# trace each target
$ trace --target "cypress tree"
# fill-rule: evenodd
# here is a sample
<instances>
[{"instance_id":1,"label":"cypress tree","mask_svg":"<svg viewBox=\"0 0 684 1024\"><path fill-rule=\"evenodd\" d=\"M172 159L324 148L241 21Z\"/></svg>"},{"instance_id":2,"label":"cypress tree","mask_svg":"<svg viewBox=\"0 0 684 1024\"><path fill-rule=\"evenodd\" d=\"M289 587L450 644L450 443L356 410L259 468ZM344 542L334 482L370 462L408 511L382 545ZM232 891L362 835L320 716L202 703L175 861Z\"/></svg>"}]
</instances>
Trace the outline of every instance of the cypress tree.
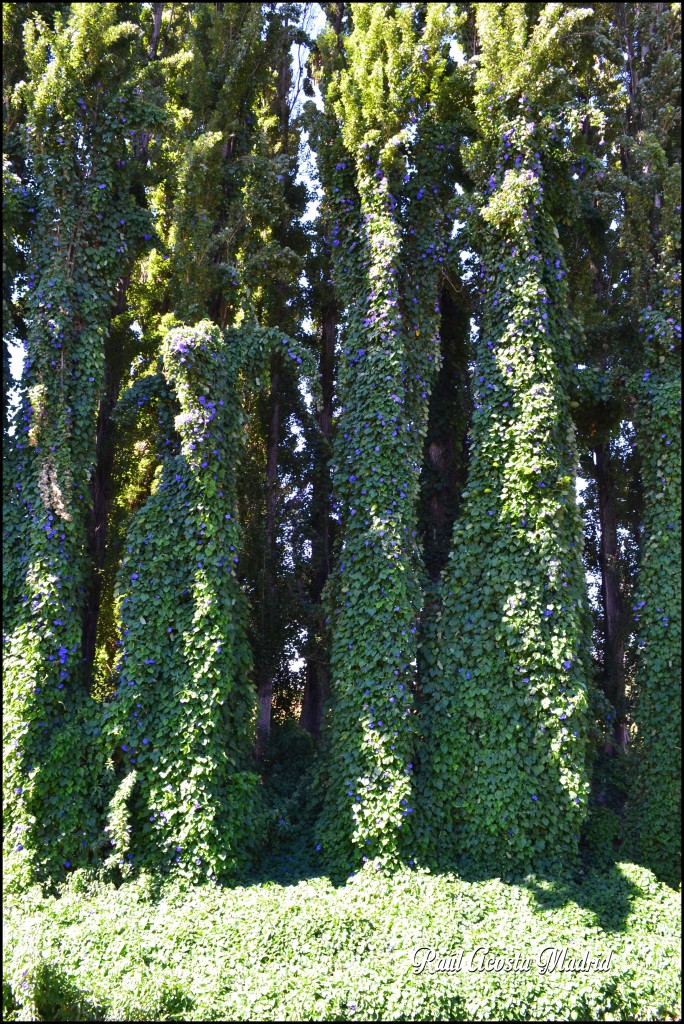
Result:
<instances>
[{"instance_id":1,"label":"cypress tree","mask_svg":"<svg viewBox=\"0 0 684 1024\"><path fill-rule=\"evenodd\" d=\"M588 789L586 765L588 645L586 595L581 556L582 534L574 487L578 455L569 404L572 334L579 329L567 313L567 270L553 215L569 179L566 144L575 135L576 98L564 88L565 74L542 74L542 68L560 68L559 46L567 56L573 25L587 14L547 4L532 27L523 4L478 6L477 29L481 49L475 96L479 140L472 150L471 171L478 188L466 213L472 212L471 233L480 253L483 313L478 335L472 384L474 404L469 477L443 581L443 610L425 657L425 774L421 802L427 852L440 858L461 856L483 868L510 872L575 860Z\"/></svg>"}]
</instances>

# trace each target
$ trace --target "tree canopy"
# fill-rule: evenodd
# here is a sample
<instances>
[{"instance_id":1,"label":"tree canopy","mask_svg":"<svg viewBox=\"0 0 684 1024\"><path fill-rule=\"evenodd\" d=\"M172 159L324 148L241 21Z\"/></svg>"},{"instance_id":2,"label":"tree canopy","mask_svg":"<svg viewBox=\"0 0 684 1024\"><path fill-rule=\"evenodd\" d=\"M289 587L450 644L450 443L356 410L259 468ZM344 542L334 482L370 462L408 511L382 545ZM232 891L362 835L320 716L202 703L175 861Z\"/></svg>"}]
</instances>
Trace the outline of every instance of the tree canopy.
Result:
<instances>
[{"instance_id":1,"label":"tree canopy","mask_svg":"<svg viewBox=\"0 0 684 1024\"><path fill-rule=\"evenodd\" d=\"M615 843L671 883L680 877L681 473L681 8L671 3L245 3L3 4L4 843L11 885L57 884L78 866L92 865L118 880L146 868L199 881L233 879L298 823L313 858L341 877L363 865L459 864L504 875L571 868Z\"/></svg>"}]
</instances>

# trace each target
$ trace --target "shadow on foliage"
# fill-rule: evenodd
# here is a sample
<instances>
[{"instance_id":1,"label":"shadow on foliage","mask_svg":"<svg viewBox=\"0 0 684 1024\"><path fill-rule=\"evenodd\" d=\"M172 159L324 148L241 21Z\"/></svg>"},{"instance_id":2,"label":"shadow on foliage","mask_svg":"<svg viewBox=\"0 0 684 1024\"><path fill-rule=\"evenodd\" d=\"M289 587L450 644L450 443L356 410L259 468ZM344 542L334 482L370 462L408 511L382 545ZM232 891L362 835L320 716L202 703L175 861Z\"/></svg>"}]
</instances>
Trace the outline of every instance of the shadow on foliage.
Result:
<instances>
[{"instance_id":1,"label":"shadow on foliage","mask_svg":"<svg viewBox=\"0 0 684 1024\"><path fill-rule=\"evenodd\" d=\"M628 919L633 909L634 900L644 894L640 886L627 875L617 863L608 863L585 865L574 870L552 869L541 869L526 875L506 874L478 866L461 859L455 863L437 862L423 863L434 874L452 872L465 882L474 883L499 880L505 884L527 889L541 912L554 912L572 903L593 913L597 927L607 932L626 932Z\"/></svg>"},{"instance_id":2,"label":"shadow on foliage","mask_svg":"<svg viewBox=\"0 0 684 1024\"><path fill-rule=\"evenodd\" d=\"M675 848L669 851L670 857L662 860L649 856L647 850L642 849L642 837L648 833L643 830L639 821L625 817L625 805L629 798L635 771L633 751L624 752L618 749L598 750L593 764L588 814L582 829L581 850L584 866L590 869L607 870L618 860L628 861L651 871L659 882L676 889L680 885L681 877Z\"/></svg>"},{"instance_id":3,"label":"shadow on foliage","mask_svg":"<svg viewBox=\"0 0 684 1024\"><path fill-rule=\"evenodd\" d=\"M40 961L31 972L31 980L26 982L28 991L15 993L7 981L3 980L3 1020L75 1021L100 1021L108 1019L107 1009L79 988L60 965L53 962ZM126 1020L190 1020L194 1005L193 1001L178 985L165 983L142 1004L128 1007Z\"/></svg>"},{"instance_id":4,"label":"shadow on foliage","mask_svg":"<svg viewBox=\"0 0 684 1024\"><path fill-rule=\"evenodd\" d=\"M642 894L641 889L621 871L619 865L613 864L609 869L595 870L582 877L574 878L528 878L523 883L533 895L540 910L551 911L562 908L571 902L591 911L595 916L597 925L605 932L625 932L634 899Z\"/></svg>"},{"instance_id":5,"label":"shadow on foliage","mask_svg":"<svg viewBox=\"0 0 684 1024\"><path fill-rule=\"evenodd\" d=\"M314 827L322 807L325 787L323 762L320 753L314 746L311 736L292 718L273 725L268 744L261 761L263 797L268 810L268 829L265 847L250 868L235 884L244 885L272 883L282 885L295 885L302 881L326 875L313 839Z\"/></svg>"},{"instance_id":6,"label":"shadow on foliage","mask_svg":"<svg viewBox=\"0 0 684 1024\"><path fill-rule=\"evenodd\" d=\"M593 913L598 927L607 932L625 931L635 898L644 894L639 885L629 877L616 861L625 860L652 871L658 880L672 886L673 880L658 873L642 858L635 857L632 849L626 848L623 824L623 808L628 786L629 768L625 755L611 756L598 753L593 764L591 792L588 814L582 829L580 845L580 863L573 868L539 865L533 874L508 876L462 859L449 863L444 859L424 864L434 873L453 871L466 882L482 882L498 878L505 883L526 888L531 894L540 910L552 912L572 903Z\"/></svg>"},{"instance_id":7,"label":"shadow on foliage","mask_svg":"<svg viewBox=\"0 0 684 1024\"><path fill-rule=\"evenodd\" d=\"M553 911L573 902L594 913L597 925L606 931L624 931L634 898L641 894L641 889L619 867L615 860L625 858L621 817L624 789L625 765L612 759L608 765L595 765L590 811L583 830L581 848L582 861L575 871L540 867L535 874L508 877L462 860L454 862L422 861L434 873L453 872L465 881L474 882L499 878L504 882L528 889L541 910ZM325 761L309 736L293 718L273 726L270 741L261 764L264 800L268 808L269 821L267 842L258 859L227 887L263 884L294 886L303 881L325 877L334 887L343 887L356 868L350 863L348 873L330 872L313 839L315 824L322 808L325 789ZM644 868L652 866L637 860Z\"/></svg>"},{"instance_id":8,"label":"shadow on foliage","mask_svg":"<svg viewBox=\"0 0 684 1024\"><path fill-rule=\"evenodd\" d=\"M33 971L31 981L31 999L36 1017L25 1018L26 1007L22 1005L21 994L7 993L7 1004L3 998L3 1014L9 1010L11 1015L4 1019L32 1019L48 1021L92 1021L105 1019L105 1010L81 990L58 964L47 962L38 962ZM11 1016L12 1008L23 1011L16 1017Z\"/></svg>"}]
</instances>

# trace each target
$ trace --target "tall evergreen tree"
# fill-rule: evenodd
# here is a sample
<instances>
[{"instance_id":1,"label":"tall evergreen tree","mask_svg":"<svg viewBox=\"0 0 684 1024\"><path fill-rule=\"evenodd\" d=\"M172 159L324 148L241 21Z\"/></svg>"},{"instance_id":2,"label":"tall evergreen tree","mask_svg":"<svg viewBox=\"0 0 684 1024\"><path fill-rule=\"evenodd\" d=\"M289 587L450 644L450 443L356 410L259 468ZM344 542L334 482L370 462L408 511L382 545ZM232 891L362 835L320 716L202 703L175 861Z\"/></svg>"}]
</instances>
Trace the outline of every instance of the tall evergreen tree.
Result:
<instances>
[{"instance_id":1,"label":"tall evergreen tree","mask_svg":"<svg viewBox=\"0 0 684 1024\"><path fill-rule=\"evenodd\" d=\"M103 850L106 869L174 870L195 881L233 877L266 840L266 754L272 717L294 716L321 745L322 812L312 839L333 871L425 858L508 874L575 865L580 836L590 837L608 766L630 769L624 820L630 853L672 883L680 877L681 371L681 16L679 4L322 4L328 27L313 44L304 31L312 4L36 4L3 7L3 433L5 728L4 837L14 884L59 880ZM317 193L300 177L305 130L318 157L321 209L304 207ZM310 73L323 100L300 114L298 87ZM13 345L27 356L20 382L8 370ZM577 463L584 478L584 549L576 489ZM313 48L306 73L292 53L295 44Z\"/></svg>"},{"instance_id":2,"label":"tall evergreen tree","mask_svg":"<svg viewBox=\"0 0 684 1024\"><path fill-rule=\"evenodd\" d=\"M681 674L681 7L664 4L620 4L616 26L626 58L629 102L626 107L623 164L625 213L623 243L628 254L630 271L629 302L638 329L641 363L632 384L636 396L635 427L642 468L644 502L637 598L639 659L637 671L636 760L630 805L633 845L648 864L672 882L681 877L681 695L679 681Z\"/></svg>"},{"instance_id":3,"label":"tall evergreen tree","mask_svg":"<svg viewBox=\"0 0 684 1024\"><path fill-rule=\"evenodd\" d=\"M6 643L5 715L8 738L5 767L5 829L10 832L19 867L30 875L57 870L80 858L93 836L92 779L81 649L83 611L88 565L85 548L89 485L95 449L95 423L102 385L104 339L116 283L144 247L150 216L131 190L131 137L150 117L136 87L142 39L138 26L120 19L117 5L75 5L55 14L53 30L38 15L25 23L24 38L28 78L16 86L26 109L24 153L27 180L36 200L28 236L26 322L27 333L26 402L15 445L22 457L16 468L25 517L19 609Z\"/></svg>"},{"instance_id":4,"label":"tall evergreen tree","mask_svg":"<svg viewBox=\"0 0 684 1024\"><path fill-rule=\"evenodd\" d=\"M566 268L554 216L569 186L568 150L579 128L578 97L566 69L573 56L572 29L588 12L547 5L530 15L523 4L486 4L475 10L480 50L475 93L478 139L472 149L471 172L479 188L472 201L472 233L482 258L483 314L478 336L473 381L474 408L468 483L444 579L443 612L426 663L425 787L421 795L429 851L440 857L462 856L497 872L522 870L575 858L588 787L585 759L588 651L586 596L581 557L582 531L573 488L578 457L568 395L572 369L571 336L578 328L568 316Z\"/></svg>"},{"instance_id":5,"label":"tall evergreen tree","mask_svg":"<svg viewBox=\"0 0 684 1024\"><path fill-rule=\"evenodd\" d=\"M418 477L427 423L429 396L438 371L441 269L449 242L456 156L460 136L458 123L460 76L448 54L451 25L446 4L417 7L353 4L345 27L342 8L328 6L330 29L322 44L324 68L322 83L327 112L319 128L317 151L324 189L338 303L342 313L343 346L338 385L340 417L334 448L334 484L341 522L340 557L332 581L332 705L330 781L320 831L325 858L342 870L361 860L395 860L408 844L401 839L413 810L414 706L417 618L422 604L422 569L417 536Z\"/></svg>"}]
</instances>

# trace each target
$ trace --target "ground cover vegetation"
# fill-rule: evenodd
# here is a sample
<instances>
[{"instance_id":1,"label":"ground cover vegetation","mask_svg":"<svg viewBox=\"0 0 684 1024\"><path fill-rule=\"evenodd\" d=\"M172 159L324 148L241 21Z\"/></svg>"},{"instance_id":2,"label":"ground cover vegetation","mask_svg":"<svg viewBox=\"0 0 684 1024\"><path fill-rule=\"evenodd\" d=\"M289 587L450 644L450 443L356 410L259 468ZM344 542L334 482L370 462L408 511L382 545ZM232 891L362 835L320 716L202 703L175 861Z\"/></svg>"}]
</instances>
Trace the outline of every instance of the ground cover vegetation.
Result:
<instances>
[{"instance_id":1,"label":"ground cover vegetation","mask_svg":"<svg viewBox=\"0 0 684 1024\"><path fill-rule=\"evenodd\" d=\"M2 995L6 1019L676 1019L678 1011L676 888L681 882L681 327L681 15L680 4L192 4L8 4L3 5L3 830L7 953ZM414 972L416 947L451 953L483 946L501 957L559 945L613 955L607 972Z\"/></svg>"}]
</instances>

